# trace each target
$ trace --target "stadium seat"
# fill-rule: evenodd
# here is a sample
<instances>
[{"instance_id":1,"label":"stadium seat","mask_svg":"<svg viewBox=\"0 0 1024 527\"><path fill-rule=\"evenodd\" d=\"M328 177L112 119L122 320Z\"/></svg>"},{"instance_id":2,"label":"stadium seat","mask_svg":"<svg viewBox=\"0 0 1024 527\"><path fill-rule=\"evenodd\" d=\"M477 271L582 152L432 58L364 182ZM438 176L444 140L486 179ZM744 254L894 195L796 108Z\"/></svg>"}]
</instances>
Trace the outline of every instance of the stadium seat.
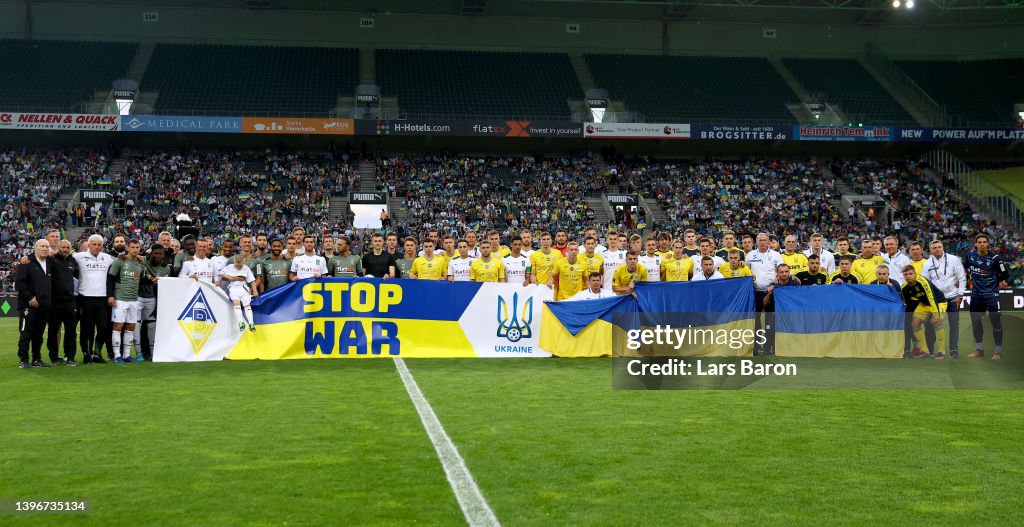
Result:
<instances>
[{"instance_id":1,"label":"stadium seat","mask_svg":"<svg viewBox=\"0 0 1024 527\"><path fill-rule=\"evenodd\" d=\"M81 103L91 101L97 90L110 90L114 81L124 76L139 46L135 43L113 42L30 41L5 39L0 41L0 99L6 109L20 109L42 111L71 112L81 111Z\"/></svg>"},{"instance_id":2,"label":"stadium seat","mask_svg":"<svg viewBox=\"0 0 1024 527\"><path fill-rule=\"evenodd\" d=\"M838 105L849 119L867 124L885 125L900 124L917 124L912 117L855 59L783 59L783 63L810 93L822 93L829 103Z\"/></svg>"},{"instance_id":3,"label":"stadium seat","mask_svg":"<svg viewBox=\"0 0 1024 527\"><path fill-rule=\"evenodd\" d=\"M141 83L141 90L160 92L155 108L161 113L191 113L268 114L281 113L326 115L336 107L338 94L353 94L358 81L358 53L355 49L205 45L183 44L158 44Z\"/></svg>"},{"instance_id":4,"label":"stadium seat","mask_svg":"<svg viewBox=\"0 0 1024 527\"><path fill-rule=\"evenodd\" d=\"M438 117L448 115L457 117L522 118L568 120L570 116L569 99L583 99L583 93L567 54L537 53L405 50L379 49L376 53L377 80L385 96L397 96L400 107L411 117Z\"/></svg>"},{"instance_id":5,"label":"stadium seat","mask_svg":"<svg viewBox=\"0 0 1024 527\"><path fill-rule=\"evenodd\" d=\"M945 107L947 112L954 120L951 124L959 126L1012 126L1014 122L1013 104L1024 101L1024 59L1000 59L962 62L950 61L898 61L897 65L937 102Z\"/></svg>"},{"instance_id":6,"label":"stadium seat","mask_svg":"<svg viewBox=\"0 0 1024 527\"><path fill-rule=\"evenodd\" d=\"M737 121L790 124L796 122L785 105L799 100L767 60L759 58L721 57L675 57L640 55L586 55L585 59L597 85L608 90L611 98L625 100L629 110L639 112L650 122L733 122Z\"/></svg>"}]
</instances>

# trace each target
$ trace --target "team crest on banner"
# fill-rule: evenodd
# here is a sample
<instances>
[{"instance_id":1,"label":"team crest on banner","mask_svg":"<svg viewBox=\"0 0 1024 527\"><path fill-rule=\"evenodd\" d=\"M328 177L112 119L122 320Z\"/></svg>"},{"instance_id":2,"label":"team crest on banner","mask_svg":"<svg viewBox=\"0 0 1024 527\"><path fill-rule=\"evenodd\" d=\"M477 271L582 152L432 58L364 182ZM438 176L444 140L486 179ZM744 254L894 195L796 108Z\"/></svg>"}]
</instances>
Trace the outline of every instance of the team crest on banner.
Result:
<instances>
[{"instance_id":1,"label":"team crest on banner","mask_svg":"<svg viewBox=\"0 0 1024 527\"><path fill-rule=\"evenodd\" d=\"M191 344L194 353L198 355L216 327L217 321L212 309L201 287L196 292L178 318L178 323Z\"/></svg>"},{"instance_id":2,"label":"team crest on banner","mask_svg":"<svg viewBox=\"0 0 1024 527\"><path fill-rule=\"evenodd\" d=\"M504 297L499 294L498 298L497 317L498 321L497 336L514 343L524 339L530 339L533 335L531 326L533 319L533 296L529 297L524 303L522 313L518 309L519 294L517 292L512 294L512 304L510 309L508 303Z\"/></svg>"}]
</instances>

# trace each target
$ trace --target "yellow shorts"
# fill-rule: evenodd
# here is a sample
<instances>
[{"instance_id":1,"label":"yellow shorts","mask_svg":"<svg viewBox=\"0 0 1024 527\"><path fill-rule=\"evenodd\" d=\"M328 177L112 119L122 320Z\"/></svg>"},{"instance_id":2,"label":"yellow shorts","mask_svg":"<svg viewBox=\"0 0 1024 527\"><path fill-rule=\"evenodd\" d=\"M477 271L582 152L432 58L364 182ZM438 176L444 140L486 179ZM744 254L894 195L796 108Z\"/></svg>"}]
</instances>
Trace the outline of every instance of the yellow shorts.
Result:
<instances>
[{"instance_id":1,"label":"yellow shorts","mask_svg":"<svg viewBox=\"0 0 1024 527\"><path fill-rule=\"evenodd\" d=\"M931 306L918 305L915 309L913 313L914 318L919 319L923 321L930 319L932 314L938 315L938 311L935 307Z\"/></svg>"}]
</instances>

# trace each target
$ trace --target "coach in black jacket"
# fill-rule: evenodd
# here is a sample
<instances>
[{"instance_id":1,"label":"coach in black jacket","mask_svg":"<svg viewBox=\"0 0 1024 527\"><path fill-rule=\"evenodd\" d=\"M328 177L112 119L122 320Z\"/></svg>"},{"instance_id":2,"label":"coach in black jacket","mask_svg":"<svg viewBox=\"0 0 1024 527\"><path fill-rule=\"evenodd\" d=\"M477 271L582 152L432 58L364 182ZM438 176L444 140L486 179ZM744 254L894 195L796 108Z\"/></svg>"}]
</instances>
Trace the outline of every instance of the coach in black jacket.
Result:
<instances>
[{"instance_id":1,"label":"coach in black jacket","mask_svg":"<svg viewBox=\"0 0 1024 527\"><path fill-rule=\"evenodd\" d=\"M32 347L32 367L50 367L41 358L41 347L52 301L52 273L54 262L49 256L50 247L46 239L40 239L35 244L33 257L29 258L29 263L19 265L15 278L16 289L18 293L18 305L20 320L20 336L18 345L19 367L24 368L29 367L28 359L29 343Z\"/></svg>"},{"instance_id":2,"label":"coach in black jacket","mask_svg":"<svg viewBox=\"0 0 1024 527\"><path fill-rule=\"evenodd\" d=\"M66 240L60 240L57 254L50 258L54 264L51 273L53 281L52 304L49 314L47 341L47 347L52 364L65 364L71 366L78 366L74 359L76 354L76 329L77 321L75 280L79 275L77 260L73 257L71 241ZM58 348L60 333L63 328L63 341L64 359L60 357Z\"/></svg>"}]
</instances>

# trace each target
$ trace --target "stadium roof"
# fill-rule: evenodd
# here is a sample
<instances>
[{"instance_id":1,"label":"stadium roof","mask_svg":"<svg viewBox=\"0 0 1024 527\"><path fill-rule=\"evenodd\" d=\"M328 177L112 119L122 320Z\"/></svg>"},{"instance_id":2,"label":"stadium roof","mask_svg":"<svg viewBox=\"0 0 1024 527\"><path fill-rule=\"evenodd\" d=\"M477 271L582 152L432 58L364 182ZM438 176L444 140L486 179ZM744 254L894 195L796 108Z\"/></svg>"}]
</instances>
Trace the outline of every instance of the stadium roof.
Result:
<instances>
[{"instance_id":1,"label":"stadium roof","mask_svg":"<svg viewBox=\"0 0 1024 527\"><path fill-rule=\"evenodd\" d=\"M906 0L902 0L900 8L893 8L893 0L460 0L450 1L428 0L356 0L346 1L324 0L92 0L90 4L125 5L195 8L226 8L355 12L378 15L399 14L538 17L587 19L591 18L768 23L828 23L839 24L928 26L945 25L1024 25L1024 0L918 0L912 9L906 9Z\"/></svg>"}]
</instances>

